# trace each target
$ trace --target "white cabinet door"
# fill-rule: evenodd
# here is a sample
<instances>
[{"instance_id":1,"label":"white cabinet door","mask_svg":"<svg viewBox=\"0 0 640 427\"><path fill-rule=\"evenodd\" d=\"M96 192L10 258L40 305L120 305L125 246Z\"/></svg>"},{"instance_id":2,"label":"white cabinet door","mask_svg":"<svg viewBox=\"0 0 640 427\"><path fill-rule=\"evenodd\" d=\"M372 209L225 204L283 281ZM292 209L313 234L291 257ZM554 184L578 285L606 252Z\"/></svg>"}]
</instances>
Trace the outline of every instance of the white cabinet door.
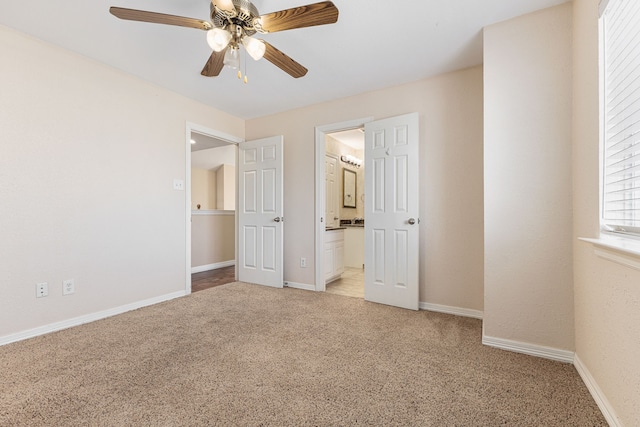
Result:
<instances>
[{"instance_id":1,"label":"white cabinet door","mask_svg":"<svg viewBox=\"0 0 640 427\"><path fill-rule=\"evenodd\" d=\"M419 308L418 257L419 247L419 215L418 190L419 168L418 154L419 146L419 117L417 113L405 115L365 124L365 219L365 300L416 310Z\"/></svg>"},{"instance_id":2,"label":"white cabinet door","mask_svg":"<svg viewBox=\"0 0 640 427\"><path fill-rule=\"evenodd\" d=\"M334 256L334 242L325 243L324 256L324 263L325 281L330 280L334 275L334 269L335 271L334 264L335 261Z\"/></svg>"},{"instance_id":3,"label":"white cabinet door","mask_svg":"<svg viewBox=\"0 0 640 427\"><path fill-rule=\"evenodd\" d=\"M345 229L344 250L345 255L344 260L345 267L357 268L362 269L364 264L364 254L365 250L364 239L364 227L348 227Z\"/></svg>"},{"instance_id":4,"label":"white cabinet door","mask_svg":"<svg viewBox=\"0 0 640 427\"><path fill-rule=\"evenodd\" d=\"M344 230L341 229L337 230L327 231L325 235L324 254L324 272L325 284L336 279L344 272Z\"/></svg>"},{"instance_id":5,"label":"white cabinet door","mask_svg":"<svg viewBox=\"0 0 640 427\"><path fill-rule=\"evenodd\" d=\"M344 271L344 241L335 242L334 255L334 271L335 275L341 275Z\"/></svg>"},{"instance_id":6,"label":"white cabinet door","mask_svg":"<svg viewBox=\"0 0 640 427\"><path fill-rule=\"evenodd\" d=\"M238 280L246 282L275 287L283 287L283 203L282 197L283 189L283 136L278 136L259 140L239 143L238 155Z\"/></svg>"}]
</instances>

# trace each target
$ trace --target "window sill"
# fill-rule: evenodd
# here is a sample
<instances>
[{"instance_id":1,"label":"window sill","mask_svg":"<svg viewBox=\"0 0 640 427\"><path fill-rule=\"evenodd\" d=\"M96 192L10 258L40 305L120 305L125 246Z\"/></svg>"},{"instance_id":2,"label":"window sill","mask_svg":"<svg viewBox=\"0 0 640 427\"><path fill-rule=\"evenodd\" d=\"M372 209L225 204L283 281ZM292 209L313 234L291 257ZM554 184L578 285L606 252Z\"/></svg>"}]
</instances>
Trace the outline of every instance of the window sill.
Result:
<instances>
[{"instance_id":1,"label":"window sill","mask_svg":"<svg viewBox=\"0 0 640 427\"><path fill-rule=\"evenodd\" d=\"M609 236L602 236L599 238L579 238L579 240L594 244L594 254L602 258L640 271L640 242L638 241L626 238Z\"/></svg>"}]
</instances>

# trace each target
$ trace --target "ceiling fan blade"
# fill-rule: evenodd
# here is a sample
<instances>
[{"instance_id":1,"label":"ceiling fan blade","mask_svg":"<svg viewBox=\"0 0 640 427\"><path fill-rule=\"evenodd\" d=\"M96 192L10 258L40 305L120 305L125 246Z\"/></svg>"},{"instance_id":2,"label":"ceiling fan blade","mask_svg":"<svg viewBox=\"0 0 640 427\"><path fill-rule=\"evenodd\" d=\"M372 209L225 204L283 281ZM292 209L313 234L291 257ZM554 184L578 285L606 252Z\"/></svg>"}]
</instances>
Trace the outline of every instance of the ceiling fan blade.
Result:
<instances>
[{"instance_id":1,"label":"ceiling fan blade","mask_svg":"<svg viewBox=\"0 0 640 427\"><path fill-rule=\"evenodd\" d=\"M287 55L280 51L264 40L261 40L266 46L264 58L278 67L293 77L296 78L302 77L306 75L308 71L305 67L301 65Z\"/></svg>"},{"instance_id":2,"label":"ceiling fan blade","mask_svg":"<svg viewBox=\"0 0 640 427\"><path fill-rule=\"evenodd\" d=\"M233 3L232 0L211 0L212 4L219 10L224 12L228 15L232 16L236 16L237 12Z\"/></svg>"},{"instance_id":3,"label":"ceiling fan blade","mask_svg":"<svg viewBox=\"0 0 640 427\"><path fill-rule=\"evenodd\" d=\"M224 65L224 59L225 53L228 48L226 48L219 52L213 51L210 57L201 72L201 75L208 77L213 77L218 76L222 69Z\"/></svg>"},{"instance_id":4,"label":"ceiling fan blade","mask_svg":"<svg viewBox=\"0 0 640 427\"><path fill-rule=\"evenodd\" d=\"M326 1L303 6L297 7L263 15L257 19L257 27L264 32L268 33L299 28L321 25L330 24L337 22L339 12L335 5L330 1Z\"/></svg>"},{"instance_id":5,"label":"ceiling fan blade","mask_svg":"<svg viewBox=\"0 0 640 427\"><path fill-rule=\"evenodd\" d=\"M139 10L116 7L111 7L109 12L113 15L121 19L170 25L180 26L205 30L209 30L214 27L209 22L197 19L159 13Z\"/></svg>"}]
</instances>

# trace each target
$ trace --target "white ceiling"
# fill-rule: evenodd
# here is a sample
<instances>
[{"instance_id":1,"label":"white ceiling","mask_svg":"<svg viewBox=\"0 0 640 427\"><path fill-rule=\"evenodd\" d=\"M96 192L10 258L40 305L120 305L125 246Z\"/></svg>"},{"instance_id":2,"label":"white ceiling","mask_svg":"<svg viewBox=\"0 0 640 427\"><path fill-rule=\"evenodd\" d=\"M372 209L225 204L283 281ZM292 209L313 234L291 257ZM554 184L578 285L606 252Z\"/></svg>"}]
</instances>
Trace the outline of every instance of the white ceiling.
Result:
<instances>
[{"instance_id":1,"label":"white ceiling","mask_svg":"<svg viewBox=\"0 0 640 427\"><path fill-rule=\"evenodd\" d=\"M195 132L191 132L191 142L192 140L191 148L191 152L206 150L214 148L226 146L230 145L230 143L213 137Z\"/></svg>"},{"instance_id":2,"label":"white ceiling","mask_svg":"<svg viewBox=\"0 0 640 427\"><path fill-rule=\"evenodd\" d=\"M267 61L246 61L249 84L245 85L227 68L216 78L201 77L200 73L211 52L204 31L188 28L119 20L109 13L110 5L209 20L209 0L67 0L60 2L45 0L5 0L0 2L0 23L100 61L239 117L248 119L404 83L482 63L482 30L484 26L537 10L562 3L567 0L412 0L401 2L377 0L333 0L340 13L336 24L287 31L264 35L264 39L309 69L307 76L295 80ZM315 0L254 0L255 4L261 14L311 3Z\"/></svg>"},{"instance_id":3,"label":"white ceiling","mask_svg":"<svg viewBox=\"0 0 640 427\"><path fill-rule=\"evenodd\" d=\"M361 129L354 129L350 130L342 131L339 132L331 133L330 136L342 143L348 146L357 150L361 150L364 149L364 134Z\"/></svg>"}]
</instances>

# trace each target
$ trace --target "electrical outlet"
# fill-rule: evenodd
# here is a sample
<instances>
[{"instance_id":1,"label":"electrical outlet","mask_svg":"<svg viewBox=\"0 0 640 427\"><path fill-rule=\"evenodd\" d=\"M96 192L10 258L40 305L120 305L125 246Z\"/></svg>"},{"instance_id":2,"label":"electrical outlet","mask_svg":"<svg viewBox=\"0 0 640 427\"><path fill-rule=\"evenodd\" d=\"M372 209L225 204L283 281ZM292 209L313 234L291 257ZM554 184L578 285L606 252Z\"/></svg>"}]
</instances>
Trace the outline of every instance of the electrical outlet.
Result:
<instances>
[{"instance_id":1,"label":"electrical outlet","mask_svg":"<svg viewBox=\"0 0 640 427\"><path fill-rule=\"evenodd\" d=\"M38 283L36 286L36 297L39 298L48 296L48 283L44 282L42 283Z\"/></svg>"},{"instance_id":2,"label":"electrical outlet","mask_svg":"<svg viewBox=\"0 0 640 427\"><path fill-rule=\"evenodd\" d=\"M74 281L73 279L63 280L63 295L67 295L72 294L75 292L75 286Z\"/></svg>"},{"instance_id":3,"label":"electrical outlet","mask_svg":"<svg viewBox=\"0 0 640 427\"><path fill-rule=\"evenodd\" d=\"M307 262L306 258L302 257L301 259L300 257L300 267L305 268L307 267Z\"/></svg>"}]
</instances>

